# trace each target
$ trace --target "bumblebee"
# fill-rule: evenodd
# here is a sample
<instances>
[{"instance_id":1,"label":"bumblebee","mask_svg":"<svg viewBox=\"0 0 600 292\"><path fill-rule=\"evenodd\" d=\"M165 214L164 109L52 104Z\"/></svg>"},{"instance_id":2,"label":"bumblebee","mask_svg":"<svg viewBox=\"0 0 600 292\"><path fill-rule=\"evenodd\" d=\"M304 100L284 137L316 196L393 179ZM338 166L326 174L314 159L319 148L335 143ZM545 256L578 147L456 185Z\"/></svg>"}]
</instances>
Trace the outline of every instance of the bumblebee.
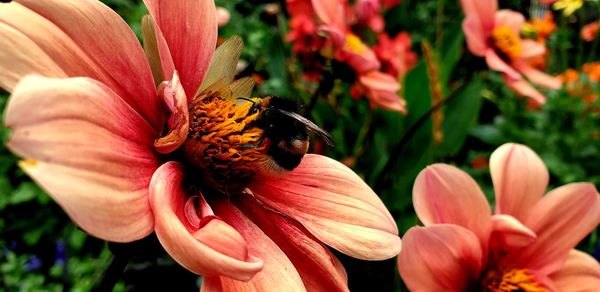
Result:
<instances>
[{"instance_id":1,"label":"bumblebee","mask_svg":"<svg viewBox=\"0 0 600 292\"><path fill-rule=\"evenodd\" d=\"M198 170L200 174L199 178L205 185L225 193L241 191L259 176L278 176L290 171L298 166L309 147L309 132L313 132L320 136L327 144L333 145L332 138L328 133L300 114L301 110L300 104L289 99L279 97L224 99L217 95L210 95L192 100L189 108L190 114L190 129L187 140L183 146L183 151L190 166Z\"/></svg>"}]
</instances>

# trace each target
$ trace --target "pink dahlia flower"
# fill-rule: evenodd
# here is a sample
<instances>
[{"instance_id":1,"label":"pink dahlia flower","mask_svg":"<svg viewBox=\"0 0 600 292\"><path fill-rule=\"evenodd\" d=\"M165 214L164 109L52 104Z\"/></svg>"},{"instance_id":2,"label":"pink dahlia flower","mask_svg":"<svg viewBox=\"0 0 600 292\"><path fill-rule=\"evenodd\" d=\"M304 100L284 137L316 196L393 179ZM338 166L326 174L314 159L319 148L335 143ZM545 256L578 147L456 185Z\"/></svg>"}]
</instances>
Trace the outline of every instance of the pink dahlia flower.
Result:
<instances>
[{"instance_id":1,"label":"pink dahlia flower","mask_svg":"<svg viewBox=\"0 0 600 292\"><path fill-rule=\"evenodd\" d=\"M233 114L214 117L226 119L227 125L206 117L204 105L211 106L207 101L229 96L249 96L252 84L246 79L232 81L241 45L239 38L227 42L215 52L217 33L216 9L213 0L144 0L151 16L144 19L144 50L126 23L106 6L95 0L17 0L0 6L0 86L12 93L5 112L5 124L13 131L7 147L25 159L19 164L23 170L55 199L76 224L92 235L108 241L131 242L155 232L163 246L174 259L192 272L205 276L203 290L279 289L283 291L308 290L347 290L345 270L325 245L357 258L375 260L390 258L399 252L400 242L394 220L374 192L352 171L338 162L319 155L306 155L297 168L276 178L258 175L242 191L222 193L205 185L212 173L199 169L196 163L208 157L190 155L206 140L222 141L225 152L205 151L213 158L235 159L241 156L230 143L258 137L260 132L241 133L231 130L253 118L243 106L214 107L208 112L223 111ZM216 127L212 136L193 136L206 127ZM237 181L220 181L224 187Z\"/></svg>"},{"instance_id":2,"label":"pink dahlia flower","mask_svg":"<svg viewBox=\"0 0 600 292\"><path fill-rule=\"evenodd\" d=\"M503 73L504 79L507 86L519 94L530 98L539 105L544 104L547 99L525 80L522 75L526 77L532 82L542 87L553 89L560 89L561 83L559 79L546 74L529 66L525 60L545 55L545 47L532 40L520 39L520 32L525 20L522 14L508 10L497 10L497 0L461 0L465 16L463 23L463 30L465 34L468 47L471 53L480 57L484 57L489 67L493 70Z\"/></svg>"},{"instance_id":3,"label":"pink dahlia flower","mask_svg":"<svg viewBox=\"0 0 600 292\"><path fill-rule=\"evenodd\" d=\"M378 44L373 48L378 58L382 63L384 71L392 76L399 78L403 76L415 66L418 60L416 54L411 49L411 38L409 34L405 32L401 32L391 39L387 34L382 34L378 35Z\"/></svg>"},{"instance_id":4,"label":"pink dahlia flower","mask_svg":"<svg viewBox=\"0 0 600 292\"><path fill-rule=\"evenodd\" d=\"M528 147L515 144L504 144L491 155L490 167L495 193L495 211L491 215L490 206L477 184L468 174L450 165L436 164L428 167L418 175L413 190L413 202L417 215L426 227L413 227L404 235L402 252L398 256L399 271L408 288L414 291L596 291L600 284L600 265L593 257L574 249L575 245L600 224L600 197L594 186L588 183L574 183L559 187L544 195L548 184L549 177L546 167L538 156Z\"/></svg>"}]
</instances>

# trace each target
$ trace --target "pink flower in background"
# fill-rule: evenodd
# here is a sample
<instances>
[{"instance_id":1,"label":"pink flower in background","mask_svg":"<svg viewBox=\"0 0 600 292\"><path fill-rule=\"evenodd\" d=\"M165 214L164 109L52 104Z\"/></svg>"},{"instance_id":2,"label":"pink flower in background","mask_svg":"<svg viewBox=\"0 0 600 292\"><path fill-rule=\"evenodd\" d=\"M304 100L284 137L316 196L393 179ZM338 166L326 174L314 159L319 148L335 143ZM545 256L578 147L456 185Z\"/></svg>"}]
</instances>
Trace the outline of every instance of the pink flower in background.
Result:
<instances>
[{"instance_id":1,"label":"pink flower in background","mask_svg":"<svg viewBox=\"0 0 600 292\"><path fill-rule=\"evenodd\" d=\"M408 33L402 32L391 38L386 34L380 34L378 37L378 44L373 48L378 58L382 63L383 71L398 78L405 75L408 71L412 69L417 62L417 55L411 51L411 39Z\"/></svg>"},{"instance_id":2,"label":"pink flower in background","mask_svg":"<svg viewBox=\"0 0 600 292\"><path fill-rule=\"evenodd\" d=\"M215 53L217 34L217 12L213 1L145 0L151 16L144 19L144 34L147 58L135 35L121 18L102 3L92 0L17 0L0 6L0 86L12 93L5 111L5 125L13 130L7 147L24 159L20 167L54 198L76 224L92 235L108 241L131 242L155 232L164 248L180 264L195 273L204 275L203 290L267 289L277 287L289 291L306 289L320 291L347 290L346 275L342 266L324 244L356 258L378 260L392 257L399 252L400 243L395 222L377 195L352 171L338 162L320 155L306 155L297 169L275 179L261 175L245 192L226 195L201 188L197 172L190 171L189 156L171 155L186 142L196 113L188 110L190 103L209 86L222 82L228 91L239 93L245 82L232 81L238 59L225 54L238 54L242 42L227 42Z\"/></svg>"},{"instance_id":3,"label":"pink flower in background","mask_svg":"<svg viewBox=\"0 0 600 292\"><path fill-rule=\"evenodd\" d=\"M416 291L508 291L508 286L514 291L593 291L600 286L600 264L589 255L574 249L577 243L600 224L600 196L594 186L588 183L573 183L554 189L545 195L549 177L546 167L538 156L528 147L516 144L505 144L497 149L490 158L490 167L495 193L495 210L492 215L487 200L475 181L462 170L446 164L435 164L428 167L418 175L413 190L413 202L417 215L426 227L413 227L404 236L402 250L398 257L399 272L409 289Z\"/></svg>"},{"instance_id":4,"label":"pink flower in background","mask_svg":"<svg viewBox=\"0 0 600 292\"><path fill-rule=\"evenodd\" d=\"M385 25L381 9L380 0L357 0L354 6L354 9L357 16L358 22L363 24L367 26L375 32L382 32Z\"/></svg>"},{"instance_id":5,"label":"pink flower in background","mask_svg":"<svg viewBox=\"0 0 600 292\"><path fill-rule=\"evenodd\" d=\"M344 6L342 1L315 1L312 3L319 18L322 24L319 28L327 33L332 41L335 57L338 61L347 63L355 72L357 76L357 81L352 89L351 94L355 97L366 95L373 107L381 108L398 111L406 113L405 102L398 94L400 87L397 79L390 75L380 72L381 65L374 51L361 40L357 35L353 34L347 25L344 16Z\"/></svg>"},{"instance_id":6,"label":"pink flower in background","mask_svg":"<svg viewBox=\"0 0 600 292\"><path fill-rule=\"evenodd\" d=\"M228 10L222 7L217 7L216 11L217 13L217 23L219 27L225 26L229 21L231 17L231 16Z\"/></svg>"},{"instance_id":7,"label":"pink flower in background","mask_svg":"<svg viewBox=\"0 0 600 292\"><path fill-rule=\"evenodd\" d=\"M520 39L520 30L525 21L524 17L519 13L508 10L497 10L497 0L482 1L476 0L461 0L462 6L465 13L465 18L463 22L463 28L469 50L476 56L484 57L489 67L494 70L502 73L507 86L522 95L530 98L539 105L544 104L546 98L533 87L523 78L522 74L532 82L542 87L553 89L560 89L561 83L559 79L546 74L529 66L525 60L543 55L546 48L532 40Z\"/></svg>"}]
</instances>

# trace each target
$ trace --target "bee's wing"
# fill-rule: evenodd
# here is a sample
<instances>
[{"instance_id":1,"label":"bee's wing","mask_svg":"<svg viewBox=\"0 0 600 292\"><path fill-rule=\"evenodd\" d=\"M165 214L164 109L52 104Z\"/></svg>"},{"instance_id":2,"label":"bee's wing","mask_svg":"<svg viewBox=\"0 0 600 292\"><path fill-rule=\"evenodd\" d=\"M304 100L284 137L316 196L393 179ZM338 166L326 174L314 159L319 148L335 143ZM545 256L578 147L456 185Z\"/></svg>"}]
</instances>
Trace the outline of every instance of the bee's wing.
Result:
<instances>
[{"instance_id":1,"label":"bee's wing","mask_svg":"<svg viewBox=\"0 0 600 292\"><path fill-rule=\"evenodd\" d=\"M325 142L330 146L334 146L334 143L332 138L330 134L326 131L322 129L315 124L313 122L297 113L287 111L279 109L276 109L279 111L287 116L288 116L300 122L305 125L308 129L318 134L323 140Z\"/></svg>"}]
</instances>

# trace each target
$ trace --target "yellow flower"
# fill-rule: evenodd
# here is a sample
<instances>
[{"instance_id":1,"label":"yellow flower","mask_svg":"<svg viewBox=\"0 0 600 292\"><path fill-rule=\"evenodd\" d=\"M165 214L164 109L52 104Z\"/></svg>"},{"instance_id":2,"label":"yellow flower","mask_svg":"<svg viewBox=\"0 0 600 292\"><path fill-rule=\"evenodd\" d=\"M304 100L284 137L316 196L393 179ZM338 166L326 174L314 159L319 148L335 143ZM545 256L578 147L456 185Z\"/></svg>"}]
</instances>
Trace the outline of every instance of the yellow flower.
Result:
<instances>
[{"instance_id":1,"label":"yellow flower","mask_svg":"<svg viewBox=\"0 0 600 292\"><path fill-rule=\"evenodd\" d=\"M583 0L560 0L556 2L555 2L552 7L556 10L563 10L563 15L568 16L572 14L573 12L577 10L583 6Z\"/></svg>"}]
</instances>

